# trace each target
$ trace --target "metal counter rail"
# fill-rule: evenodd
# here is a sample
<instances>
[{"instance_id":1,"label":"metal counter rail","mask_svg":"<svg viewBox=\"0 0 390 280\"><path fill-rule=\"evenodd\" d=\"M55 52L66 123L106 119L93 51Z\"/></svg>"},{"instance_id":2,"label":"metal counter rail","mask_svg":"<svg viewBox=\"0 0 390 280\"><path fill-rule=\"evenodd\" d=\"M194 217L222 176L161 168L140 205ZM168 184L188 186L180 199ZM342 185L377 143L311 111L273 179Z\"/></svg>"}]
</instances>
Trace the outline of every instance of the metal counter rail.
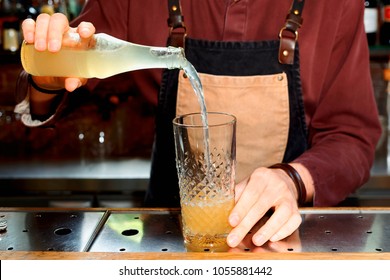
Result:
<instances>
[{"instance_id":1,"label":"metal counter rail","mask_svg":"<svg viewBox=\"0 0 390 280\"><path fill-rule=\"evenodd\" d=\"M17 252L49 251L68 252L121 252L184 253L188 251L184 245L180 225L180 209L72 209L64 210L42 209L0 209L0 217L7 222L7 230L0 232L0 251ZM226 250L237 252L278 252L291 253L296 252L329 253L374 253L378 254L390 252L390 208L375 209L371 208L305 208L301 210L303 222L298 230L289 237L279 242L269 243L261 247L254 246L250 240L255 228L237 248Z\"/></svg>"}]
</instances>

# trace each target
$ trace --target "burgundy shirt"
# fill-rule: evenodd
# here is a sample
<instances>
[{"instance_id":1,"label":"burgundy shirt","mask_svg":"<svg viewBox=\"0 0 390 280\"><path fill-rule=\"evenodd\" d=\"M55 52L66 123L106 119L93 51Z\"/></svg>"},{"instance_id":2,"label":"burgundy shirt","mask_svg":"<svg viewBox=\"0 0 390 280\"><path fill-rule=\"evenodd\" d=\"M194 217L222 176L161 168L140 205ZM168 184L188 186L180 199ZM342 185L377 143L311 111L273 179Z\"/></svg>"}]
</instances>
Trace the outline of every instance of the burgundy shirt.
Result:
<instances>
[{"instance_id":1,"label":"burgundy shirt","mask_svg":"<svg viewBox=\"0 0 390 280\"><path fill-rule=\"evenodd\" d=\"M304 104L309 135L309 150L295 160L306 166L313 177L315 189L314 206L328 206L335 205L363 184L368 179L373 160L376 143L381 133L370 74L368 48L363 23L364 1L348 0L327 0L325 1L306 1L303 13L303 24L299 32L300 57ZM276 40L293 0L182 0L182 9L189 37L198 39L240 41L263 40ZM167 0L110 0L89 0L80 16L71 26L75 26L81 21L91 21L96 27L98 33L103 32L131 42L148 45L165 46L168 34L167 20L168 16L168 7ZM107 83L120 79L117 85L126 90L137 91L149 102L156 105L162 69L135 71L104 80L91 80L88 86L92 89L100 83Z\"/></svg>"}]
</instances>

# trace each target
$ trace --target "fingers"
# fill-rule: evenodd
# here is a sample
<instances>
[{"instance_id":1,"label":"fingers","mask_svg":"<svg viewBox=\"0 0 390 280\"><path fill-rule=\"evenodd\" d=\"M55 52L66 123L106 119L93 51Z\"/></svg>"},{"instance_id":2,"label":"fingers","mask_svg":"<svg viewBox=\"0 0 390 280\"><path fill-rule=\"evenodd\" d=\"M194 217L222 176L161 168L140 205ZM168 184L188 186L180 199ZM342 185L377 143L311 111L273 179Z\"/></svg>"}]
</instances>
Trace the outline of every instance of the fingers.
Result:
<instances>
[{"instance_id":1,"label":"fingers","mask_svg":"<svg viewBox=\"0 0 390 280\"><path fill-rule=\"evenodd\" d=\"M62 36L63 32L57 35L49 34L49 26L52 31L56 29L52 27L50 27L51 21L51 16L47 14L40 14L37 18L36 22L35 23L34 40L35 48L40 51L44 51L48 49L49 43L48 39L54 39ZM53 24L54 23L58 24L58 16L56 20L53 20ZM54 51L58 50L58 46L53 49L52 47L52 51ZM54 15L53 14L53 18L56 18Z\"/></svg>"},{"instance_id":2,"label":"fingers","mask_svg":"<svg viewBox=\"0 0 390 280\"><path fill-rule=\"evenodd\" d=\"M297 207L291 206L287 202L278 206L275 211L265 224L253 235L252 240L253 244L257 246L261 246L268 241L275 242L284 239L290 235L298 228L302 221L302 219ZM228 246L234 247L238 246L240 242L244 239L247 234L253 227L261 215L261 217L266 213L260 212L258 216L255 211L264 211L259 207L255 206L250 211L247 216L243 219L239 225L232 230L227 239Z\"/></svg>"},{"instance_id":3,"label":"fingers","mask_svg":"<svg viewBox=\"0 0 390 280\"><path fill-rule=\"evenodd\" d=\"M71 31L79 33L81 38L86 39L91 38L96 31L96 30L93 24L89 22L81 22L77 28L72 28L69 26L69 22L66 16L60 13L56 13L51 16L44 13L39 15L35 21L31 19L27 19L23 21L22 26L24 39L25 39L27 43L34 43L37 50L42 51L48 50L51 52L56 52L60 50L62 45L67 42L63 40L65 32Z\"/></svg>"},{"instance_id":4,"label":"fingers","mask_svg":"<svg viewBox=\"0 0 390 280\"><path fill-rule=\"evenodd\" d=\"M253 235L252 239L253 243L257 246L261 246L269 240L273 242L278 241L288 236L294 232L299 226L302 220L298 210L288 204L290 203L283 203L275 209L275 211L265 224Z\"/></svg>"},{"instance_id":5,"label":"fingers","mask_svg":"<svg viewBox=\"0 0 390 280\"><path fill-rule=\"evenodd\" d=\"M36 49L40 51L42 51L46 50L47 46L47 33L48 25L50 20L50 16L47 14L40 14L37 18L35 25L34 38L34 44Z\"/></svg>"},{"instance_id":6,"label":"fingers","mask_svg":"<svg viewBox=\"0 0 390 280\"><path fill-rule=\"evenodd\" d=\"M22 25L23 37L26 42L31 44L34 43L35 25L35 21L32 19L30 18L23 20Z\"/></svg>"},{"instance_id":7,"label":"fingers","mask_svg":"<svg viewBox=\"0 0 390 280\"><path fill-rule=\"evenodd\" d=\"M257 222L260 218L264 216L268 209L268 207L262 207L266 204L259 200L259 203L252 205L245 216L240 220L241 215L233 211L231 216L236 217L236 221L239 221L229 234L227 238L227 242L230 247L236 247L245 237ZM259 235L256 237L259 238L263 236ZM233 221L229 217L229 222ZM260 241L256 243L260 243Z\"/></svg>"},{"instance_id":8,"label":"fingers","mask_svg":"<svg viewBox=\"0 0 390 280\"><path fill-rule=\"evenodd\" d=\"M63 34L69 30L69 23L67 18L64 14L58 13L51 16L47 14L43 13L37 16L36 21L29 19L24 20L22 24L23 34L25 40L29 43L34 43L37 50L42 51L47 49L53 52L58 51L61 47L62 38Z\"/></svg>"},{"instance_id":9,"label":"fingers","mask_svg":"<svg viewBox=\"0 0 390 280\"><path fill-rule=\"evenodd\" d=\"M239 201L242 194L245 188L249 181L249 178L246 178L246 179L239 183L235 185L235 199L236 203Z\"/></svg>"},{"instance_id":10,"label":"fingers","mask_svg":"<svg viewBox=\"0 0 390 280\"><path fill-rule=\"evenodd\" d=\"M87 79L75 78L66 78L64 82L65 85L64 86L67 91L72 92L86 83Z\"/></svg>"},{"instance_id":11,"label":"fingers","mask_svg":"<svg viewBox=\"0 0 390 280\"><path fill-rule=\"evenodd\" d=\"M302 220L298 210L298 206L292 191L292 181L286 177L284 173L264 168L258 168L251 176L248 180L241 184L237 184L236 189L238 200L229 217L229 221L233 229L227 237L227 242L229 246L234 247L239 244L253 227L265 214L270 208L274 209L274 212L268 221L258 229L258 231L252 236L252 241L256 246L260 246L269 240L272 241L278 241L292 234L299 226Z\"/></svg>"},{"instance_id":12,"label":"fingers","mask_svg":"<svg viewBox=\"0 0 390 280\"><path fill-rule=\"evenodd\" d=\"M292 212L291 211L287 211L286 216L291 215L285 224L277 230L278 226L277 225L279 222L276 217L272 216L273 217L268 221L273 223L270 227L275 229L276 232L273 236L268 239L272 242L274 242L279 241L291 235L291 233L295 231L298 228L302 221L302 218L300 214L297 209ZM270 221L271 219L275 219L271 221Z\"/></svg>"},{"instance_id":13,"label":"fingers","mask_svg":"<svg viewBox=\"0 0 390 280\"><path fill-rule=\"evenodd\" d=\"M237 184L236 193L239 197L237 202L229 217L229 222L233 229L227 237L227 242L229 246L233 247L237 246L250 230L268 210L271 206L271 204L264 200L263 188L258 188L257 183L263 181L263 176L267 176L269 172L266 170L260 170L260 172L254 172L247 182L245 187L241 184Z\"/></svg>"},{"instance_id":14,"label":"fingers","mask_svg":"<svg viewBox=\"0 0 390 280\"><path fill-rule=\"evenodd\" d=\"M63 34L67 32L69 29L69 23L67 18L64 14L58 13L54 13L50 18L49 24L47 28L47 49L52 52L56 52L60 50L61 49Z\"/></svg>"},{"instance_id":15,"label":"fingers","mask_svg":"<svg viewBox=\"0 0 390 280\"><path fill-rule=\"evenodd\" d=\"M255 203L262 197L262 193L263 189L257 187L257 182L262 182L264 177L268 177L269 170L265 168L259 168L248 178L241 182L235 186L235 194L236 206L231 213L240 217L244 217L251 207ZM232 226L236 226L238 224L231 224Z\"/></svg>"},{"instance_id":16,"label":"fingers","mask_svg":"<svg viewBox=\"0 0 390 280\"><path fill-rule=\"evenodd\" d=\"M92 36L96 31L96 30L93 24L89 22L81 22L77 28L77 32L79 33L81 38L88 38Z\"/></svg>"},{"instance_id":17,"label":"fingers","mask_svg":"<svg viewBox=\"0 0 390 280\"><path fill-rule=\"evenodd\" d=\"M70 30L79 33L80 37L85 39L91 37L96 31L96 30L93 24L89 22L81 22L77 28L72 28L69 26L69 22L66 16L61 13L56 13L52 15L44 13L37 16L36 21L29 19L24 20L22 24L23 34L24 40L28 43L34 43L37 50L42 51L48 50L52 52L60 51L63 39L63 35Z\"/></svg>"},{"instance_id":18,"label":"fingers","mask_svg":"<svg viewBox=\"0 0 390 280\"><path fill-rule=\"evenodd\" d=\"M52 89L61 89L65 88L68 92L72 92L83 85L85 85L88 79L82 78L72 78L56 77L52 77L34 76L34 82L39 86L43 88Z\"/></svg>"}]
</instances>

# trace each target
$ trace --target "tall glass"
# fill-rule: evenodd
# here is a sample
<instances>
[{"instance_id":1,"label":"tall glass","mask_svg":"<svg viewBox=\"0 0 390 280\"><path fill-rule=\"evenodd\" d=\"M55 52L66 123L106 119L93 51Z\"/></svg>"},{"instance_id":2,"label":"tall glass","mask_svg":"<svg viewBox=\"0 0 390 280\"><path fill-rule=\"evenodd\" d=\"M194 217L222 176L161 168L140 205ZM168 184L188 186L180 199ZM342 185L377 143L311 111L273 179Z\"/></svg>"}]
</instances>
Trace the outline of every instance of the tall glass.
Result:
<instances>
[{"instance_id":1,"label":"tall glass","mask_svg":"<svg viewBox=\"0 0 390 280\"><path fill-rule=\"evenodd\" d=\"M173 122L176 152L176 164L179 180L183 235L187 251L222 251L227 249L226 238L231 229L228 221L228 217L234 205L234 188L236 157L236 118L229 114L208 112L207 117L207 126L205 126L205 120L200 113L189 114L176 117Z\"/></svg>"}]
</instances>

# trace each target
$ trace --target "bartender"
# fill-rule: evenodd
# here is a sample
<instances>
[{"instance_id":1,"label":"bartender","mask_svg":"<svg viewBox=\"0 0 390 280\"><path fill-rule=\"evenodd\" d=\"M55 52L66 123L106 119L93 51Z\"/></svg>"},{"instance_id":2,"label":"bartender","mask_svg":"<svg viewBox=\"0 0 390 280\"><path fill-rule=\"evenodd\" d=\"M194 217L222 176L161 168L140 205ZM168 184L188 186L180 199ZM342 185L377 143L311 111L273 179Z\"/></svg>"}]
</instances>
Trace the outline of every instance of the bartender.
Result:
<instances>
[{"instance_id":1,"label":"bartender","mask_svg":"<svg viewBox=\"0 0 390 280\"><path fill-rule=\"evenodd\" d=\"M28 19L22 23L24 39L38 50L60 51L64 32L75 32L88 41L95 32L106 33L124 40L145 45L163 46L167 44L183 45L188 59L202 76L208 111L217 110L231 112L237 116L237 164L236 205L230 214L229 221L233 228L226 241L234 248L265 214L271 212L270 218L253 236L252 241L259 247L267 241L278 241L288 236L300 226L301 217L297 207L305 205L335 206L368 180L374 156L375 147L381 133L370 75L368 46L363 24L364 5L362 1L350 0L307 1L301 0L219 0L113 1L89 0L78 18L70 24L63 14L41 14L35 21ZM130 91L135 91L157 108L155 137L150 184L146 199L147 206L177 206L179 202L171 122L175 114L188 112L194 108L188 96L179 96L189 82L176 70L165 70L152 69L127 73L118 76ZM40 126L51 125L60 118L68 96L79 87L86 87L92 91L97 86L111 81L70 77L30 77L25 73L21 73L16 92L22 101L16 108L27 126ZM227 101L222 108L220 100Z\"/></svg>"}]
</instances>

